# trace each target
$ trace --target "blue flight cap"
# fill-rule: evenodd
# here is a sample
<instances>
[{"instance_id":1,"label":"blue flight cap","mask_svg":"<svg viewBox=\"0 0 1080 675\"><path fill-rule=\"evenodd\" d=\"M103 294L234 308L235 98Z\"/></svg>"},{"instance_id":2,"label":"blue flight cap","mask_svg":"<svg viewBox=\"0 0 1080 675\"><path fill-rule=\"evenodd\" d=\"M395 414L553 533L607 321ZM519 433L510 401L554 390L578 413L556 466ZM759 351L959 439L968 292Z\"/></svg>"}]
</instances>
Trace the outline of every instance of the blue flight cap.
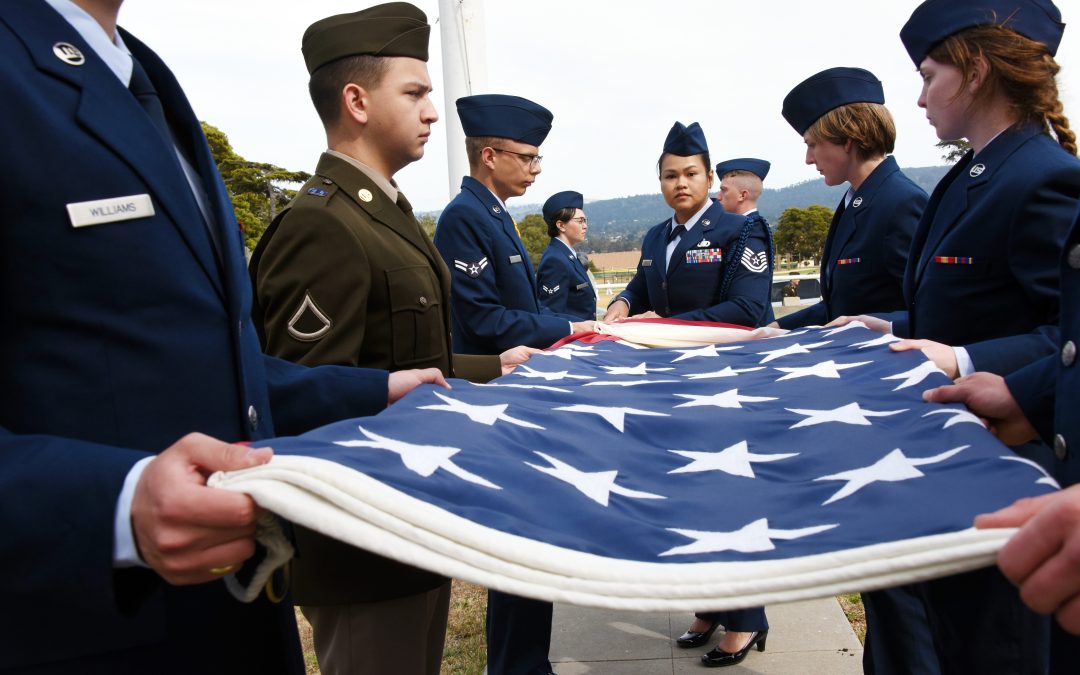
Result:
<instances>
[{"instance_id":1,"label":"blue flight cap","mask_svg":"<svg viewBox=\"0 0 1080 675\"><path fill-rule=\"evenodd\" d=\"M699 124L695 122L688 126L676 121L668 134L663 147L663 153L686 157L709 152L704 134Z\"/></svg>"},{"instance_id":2,"label":"blue flight cap","mask_svg":"<svg viewBox=\"0 0 1080 675\"><path fill-rule=\"evenodd\" d=\"M900 37L909 55L918 68L931 50L948 37L963 30L978 26L999 25L1046 46L1051 56L1055 55L1061 40L1065 25L1061 20L1060 10L1049 0L927 0L916 8L900 33Z\"/></svg>"},{"instance_id":3,"label":"blue flight cap","mask_svg":"<svg viewBox=\"0 0 1080 675\"><path fill-rule=\"evenodd\" d=\"M466 137L494 137L505 138L535 146L540 146L550 131L554 115L541 105L517 96L491 94L462 97L455 102Z\"/></svg>"},{"instance_id":4,"label":"blue flight cap","mask_svg":"<svg viewBox=\"0 0 1080 675\"><path fill-rule=\"evenodd\" d=\"M834 67L820 72L806 79L791 90L785 98L782 105L782 115L799 134L803 134L823 115L833 109L851 103L864 102L884 104L884 96L882 84L871 72L860 68Z\"/></svg>"},{"instance_id":5,"label":"blue flight cap","mask_svg":"<svg viewBox=\"0 0 1080 675\"><path fill-rule=\"evenodd\" d=\"M766 178L771 166L770 162L764 160L753 158L739 158L724 161L716 165L716 176L720 178L733 171L746 171L752 173L757 176L762 180Z\"/></svg>"},{"instance_id":6,"label":"blue flight cap","mask_svg":"<svg viewBox=\"0 0 1080 675\"><path fill-rule=\"evenodd\" d=\"M542 209L544 221L550 225L554 225L554 218L558 211L565 208L570 208L579 209L583 208L583 194L573 191L563 191L555 194L548 198L545 202Z\"/></svg>"}]
</instances>

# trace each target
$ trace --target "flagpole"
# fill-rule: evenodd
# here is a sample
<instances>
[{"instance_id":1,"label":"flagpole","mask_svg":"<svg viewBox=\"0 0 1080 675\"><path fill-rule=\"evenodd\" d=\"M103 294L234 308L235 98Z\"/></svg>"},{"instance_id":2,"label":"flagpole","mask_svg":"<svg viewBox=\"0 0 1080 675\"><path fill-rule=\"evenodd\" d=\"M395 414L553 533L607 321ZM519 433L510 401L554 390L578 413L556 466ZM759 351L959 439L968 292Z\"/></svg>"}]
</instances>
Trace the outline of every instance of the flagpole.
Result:
<instances>
[{"instance_id":1,"label":"flagpole","mask_svg":"<svg viewBox=\"0 0 1080 675\"><path fill-rule=\"evenodd\" d=\"M455 103L458 98L487 91L486 42L483 5L483 0L439 0L439 9L443 65L444 115L447 140L449 195L453 197L458 191L461 179L469 170L464 144L464 135L457 112Z\"/></svg>"}]
</instances>

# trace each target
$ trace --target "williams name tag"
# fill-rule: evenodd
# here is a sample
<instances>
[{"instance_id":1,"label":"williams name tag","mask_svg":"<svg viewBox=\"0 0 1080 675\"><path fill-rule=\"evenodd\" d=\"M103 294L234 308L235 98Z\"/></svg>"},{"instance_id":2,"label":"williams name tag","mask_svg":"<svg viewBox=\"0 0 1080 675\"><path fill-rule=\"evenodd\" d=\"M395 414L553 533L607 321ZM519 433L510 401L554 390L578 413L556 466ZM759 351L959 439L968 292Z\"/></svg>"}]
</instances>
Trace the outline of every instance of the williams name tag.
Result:
<instances>
[{"instance_id":1,"label":"williams name tag","mask_svg":"<svg viewBox=\"0 0 1080 675\"><path fill-rule=\"evenodd\" d=\"M77 228L102 224L119 221L152 217L155 213L149 194L135 195L68 204L66 206L72 226Z\"/></svg>"}]
</instances>

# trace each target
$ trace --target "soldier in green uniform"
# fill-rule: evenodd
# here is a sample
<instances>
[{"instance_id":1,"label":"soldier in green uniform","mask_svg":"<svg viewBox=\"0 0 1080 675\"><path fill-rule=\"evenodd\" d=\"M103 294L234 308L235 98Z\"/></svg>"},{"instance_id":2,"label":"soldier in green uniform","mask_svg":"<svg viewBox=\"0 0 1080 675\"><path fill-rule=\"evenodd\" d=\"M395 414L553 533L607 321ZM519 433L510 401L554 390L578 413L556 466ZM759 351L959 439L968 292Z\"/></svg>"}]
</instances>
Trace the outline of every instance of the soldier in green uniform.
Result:
<instances>
[{"instance_id":1,"label":"soldier in green uniform","mask_svg":"<svg viewBox=\"0 0 1080 675\"><path fill-rule=\"evenodd\" d=\"M395 2L321 20L306 29L302 49L310 76L309 90L326 132L328 149L320 158L314 175L263 235L249 265L255 293L253 316L263 348L270 354L308 365L328 363L389 369L436 367L448 375L483 381L507 372L536 350L516 347L499 356L452 356L450 346L450 275L438 252L422 230L392 176L421 157L437 114L428 96L431 85L426 65L430 27L423 12L409 3ZM322 673L439 673L449 601L449 580L297 528L299 555L294 563L294 597L313 626L316 650Z\"/></svg>"}]
</instances>

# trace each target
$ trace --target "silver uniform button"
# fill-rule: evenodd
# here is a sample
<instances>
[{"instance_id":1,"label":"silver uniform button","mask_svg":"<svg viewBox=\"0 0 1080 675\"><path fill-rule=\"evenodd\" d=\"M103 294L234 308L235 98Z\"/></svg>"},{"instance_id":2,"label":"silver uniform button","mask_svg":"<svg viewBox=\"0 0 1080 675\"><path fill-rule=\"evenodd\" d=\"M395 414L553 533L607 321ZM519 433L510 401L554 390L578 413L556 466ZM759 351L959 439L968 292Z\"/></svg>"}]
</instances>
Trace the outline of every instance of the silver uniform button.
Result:
<instances>
[{"instance_id":1,"label":"silver uniform button","mask_svg":"<svg viewBox=\"0 0 1080 675\"><path fill-rule=\"evenodd\" d=\"M1058 460L1062 461L1066 460L1068 453L1066 441L1063 435L1059 434L1055 434L1053 445L1055 456Z\"/></svg>"},{"instance_id":2,"label":"silver uniform button","mask_svg":"<svg viewBox=\"0 0 1080 675\"><path fill-rule=\"evenodd\" d=\"M1074 269L1080 269L1080 244L1075 244L1068 250L1067 261L1070 267Z\"/></svg>"},{"instance_id":3,"label":"silver uniform button","mask_svg":"<svg viewBox=\"0 0 1080 675\"><path fill-rule=\"evenodd\" d=\"M1071 339L1063 345L1061 352L1061 358L1062 364L1066 367L1073 365L1076 355L1076 345Z\"/></svg>"},{"instance_id":4,"label":"silver uniform button","mask_svg":"<svg viewBox=\"0 0 1080 675\"><path fill-rule=\"evenodd\" d=\"M249 405L248 412L248 417L250 425L252 430L256 430L258 426L259 418L258 413L256 409L253 405Z\"/></svg>"}]
</instances>

